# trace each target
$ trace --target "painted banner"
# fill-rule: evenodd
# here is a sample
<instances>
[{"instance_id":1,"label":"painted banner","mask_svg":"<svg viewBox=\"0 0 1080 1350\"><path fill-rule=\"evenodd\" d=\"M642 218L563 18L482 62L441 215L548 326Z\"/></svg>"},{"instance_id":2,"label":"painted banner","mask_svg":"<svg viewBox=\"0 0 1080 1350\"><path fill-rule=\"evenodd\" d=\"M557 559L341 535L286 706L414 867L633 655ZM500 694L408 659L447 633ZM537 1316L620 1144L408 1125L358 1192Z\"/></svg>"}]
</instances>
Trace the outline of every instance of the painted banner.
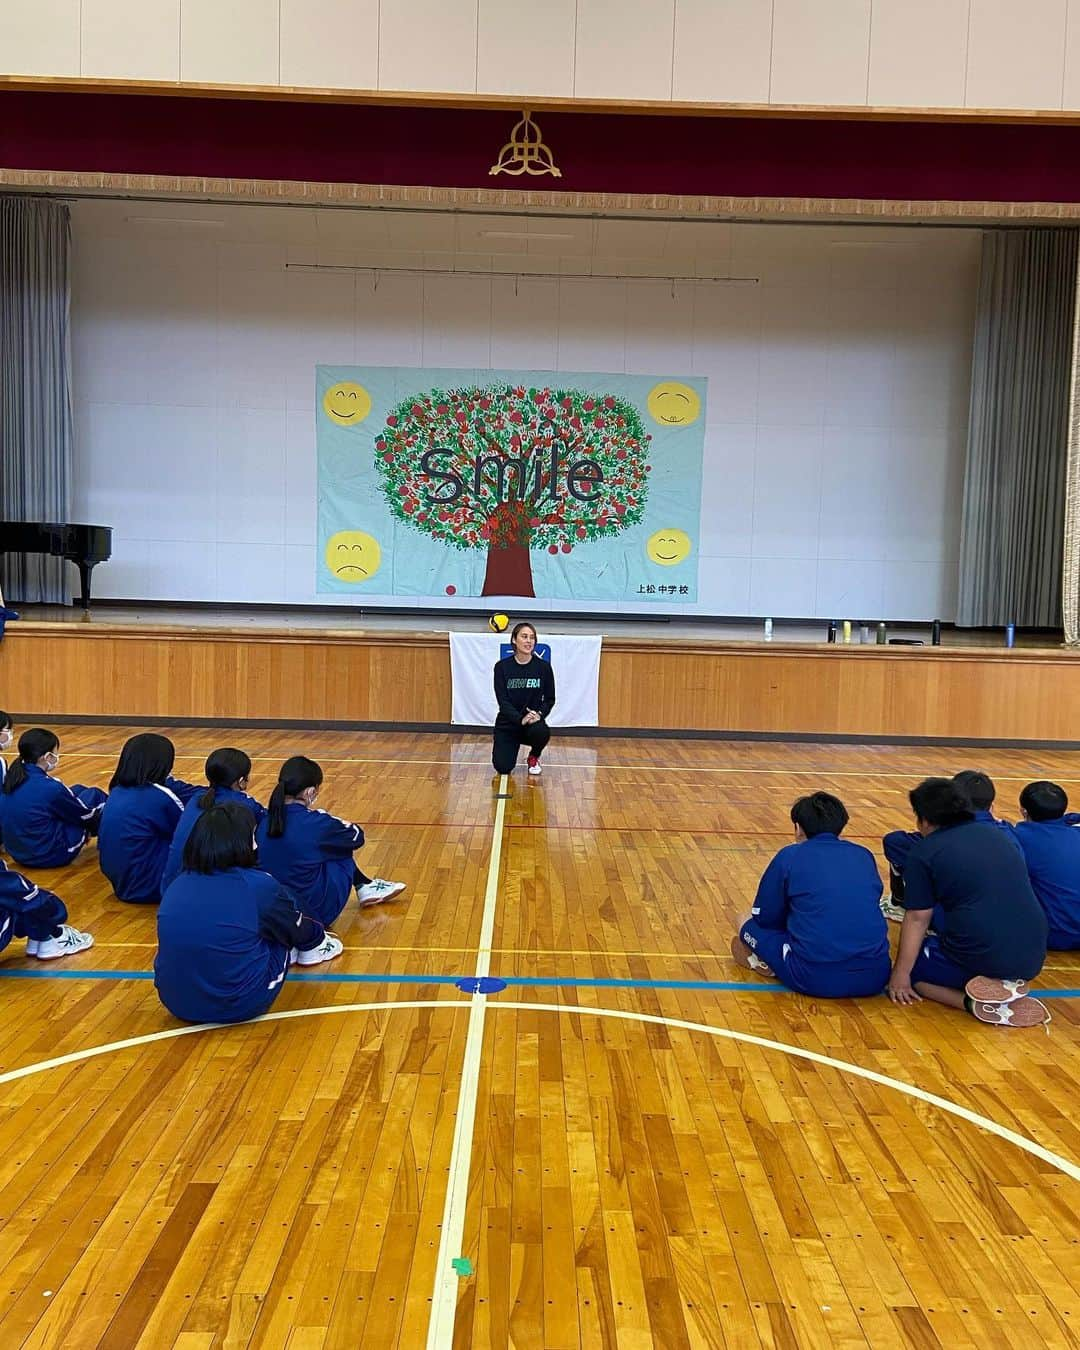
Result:
<instances>
[{"instance_id":1,"label":"painted banner","mask_svg":"<svg viewBox=\"0 0 1080 1350\"><path fill-rule=\"evenodd\" d=\"M547 720L551 727L594 726L598 725L598 685L602 638L597 636L555 634L538 643L535 650L538 657L550 662L555 677L556 705ZM512 654L513 650L507 638L486 634L450 632L450 645L452 688L451 721L455 724L473 726L493 726L498 710L494 691L493 668L496 662Z\"/></svg>"},{"instance_id":2,"label":"painted banner","mask_svg":"<svg viewBox=\"0 0 1080 1350\"><path fill-rule=\"evenodd\" d=\"M697 597L702 457L706 408L706 381L700 377L319 366L316 370L316 413L319 493L317 591L342 595L519 596L577 600L693 602Z\"/></svg>"}]
</instances>

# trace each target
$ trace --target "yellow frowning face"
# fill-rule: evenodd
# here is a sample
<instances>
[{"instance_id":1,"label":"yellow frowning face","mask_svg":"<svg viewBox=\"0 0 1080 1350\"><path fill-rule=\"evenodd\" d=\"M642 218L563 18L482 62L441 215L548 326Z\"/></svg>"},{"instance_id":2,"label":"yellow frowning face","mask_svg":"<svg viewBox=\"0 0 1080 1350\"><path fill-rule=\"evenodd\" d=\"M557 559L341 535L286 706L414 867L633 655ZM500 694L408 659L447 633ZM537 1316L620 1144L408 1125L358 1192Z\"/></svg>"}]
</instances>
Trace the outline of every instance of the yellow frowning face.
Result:
<instances>
[{"instance_id":1,"label":"yellow frowning face","mask_svg":"<svg viewBox=\"0 0 1080 1350\"><path fill-rule=\"evenodd\" d=\"M682 562L690 555L692 544L689 535L683 530L676 528L657 530L646 541L646 554L652 562L665 566L672 566Z\"/></svg>"},{"instance_id":2,"label":"yellow frowning face","mask_svg":"<svg viewBox=\"0 0 1080 1350\"><path fill-rule=\"evenodd\" d=\"M381 548L377 540L368 533L354 530L344 530L333 534L327 543L324 555L327 567L335 577L344 582L355 584L366 582L377 572L381 564Z\"/></svg>"},{"instance_id":3,"label":"yellow frowning face","mask_svg":"<svg viewBox=\"0 0 1080 1350\"><path fill-rule=\"evenodd\" d=\"M667 427L682 427L692 424L700 414L700 398L696 391L686 384L675 381L664 381L653 387L647 398L647 407L650 415L659 425Z\"/></svg>"},{"instance_id":4,"label":"yellow frowning face","mask_svg":"<svg viewBox=\"0 0 1080 1350\"><path fill-rule=\"evenodd\" d=\"M331 421L340 426L347 427L356 425L363 421L371 411L372 403L371 396L364 387L353 382L345 381L333 385L325 391L322 402L324 412Z\"/></svg>"}]
</instances>

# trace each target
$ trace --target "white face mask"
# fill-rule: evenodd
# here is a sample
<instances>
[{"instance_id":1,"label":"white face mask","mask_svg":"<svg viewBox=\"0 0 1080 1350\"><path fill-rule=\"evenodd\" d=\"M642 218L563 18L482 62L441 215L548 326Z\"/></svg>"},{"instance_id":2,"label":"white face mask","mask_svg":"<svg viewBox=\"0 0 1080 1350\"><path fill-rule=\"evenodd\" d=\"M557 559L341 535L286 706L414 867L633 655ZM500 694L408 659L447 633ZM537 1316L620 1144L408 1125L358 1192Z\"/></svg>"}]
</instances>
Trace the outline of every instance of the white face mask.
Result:
<instances>
[{"instance_id":1,"label":"white face mask","mask_svg":"<svg viewBox=\"0 0 1080 1350\"><path fill-rule=\"evenodd\" d=\"M11 744L13 739L13 732L11 728L6 728L0 731L0 749L5 748Z\"/></svg>"}]
</instances>

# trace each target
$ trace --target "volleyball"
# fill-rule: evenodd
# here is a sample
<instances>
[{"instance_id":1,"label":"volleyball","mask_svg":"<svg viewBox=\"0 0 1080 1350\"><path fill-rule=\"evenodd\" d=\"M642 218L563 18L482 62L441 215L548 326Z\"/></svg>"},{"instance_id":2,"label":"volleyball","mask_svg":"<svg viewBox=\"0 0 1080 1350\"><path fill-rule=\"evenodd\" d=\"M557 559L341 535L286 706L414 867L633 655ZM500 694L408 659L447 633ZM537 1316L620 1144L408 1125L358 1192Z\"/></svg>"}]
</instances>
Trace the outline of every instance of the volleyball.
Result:
<instances>
[{"instance_id":1,"label":"volleyball","mask_svg":"<svg viewBox=\"0 0 1080 1350\"><path fill-rule=\"evenodd\" d=\"M509 618L506 614L500 613L495 613L490 616L488 620L488 625L491 630L496 633L502 633L506 631L509 625Z\"/></svg>"}]
</instances>

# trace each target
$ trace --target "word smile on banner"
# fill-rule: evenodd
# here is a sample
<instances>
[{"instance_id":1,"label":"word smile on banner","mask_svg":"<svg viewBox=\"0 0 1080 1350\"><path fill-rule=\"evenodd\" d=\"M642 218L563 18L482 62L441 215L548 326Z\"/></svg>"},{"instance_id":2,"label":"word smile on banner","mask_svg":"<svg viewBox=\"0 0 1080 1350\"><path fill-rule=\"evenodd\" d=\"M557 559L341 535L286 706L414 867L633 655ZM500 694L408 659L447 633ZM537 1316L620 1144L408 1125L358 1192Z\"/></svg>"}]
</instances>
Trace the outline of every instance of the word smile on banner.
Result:
<instances>
[{"instance_id":1,"label":"word smile on banner","mask_svg":"<svg viewBox=\"0 0 1080 1350\"><path fill-rule=\"evenodd\" d=\"M372 595L538 597L542 598L696 602L706 381L699 377L319 366L316 373L316 430L319 468L317 589L324 593L355 596L359 604Z\"/></svg>"}]
</instances>

